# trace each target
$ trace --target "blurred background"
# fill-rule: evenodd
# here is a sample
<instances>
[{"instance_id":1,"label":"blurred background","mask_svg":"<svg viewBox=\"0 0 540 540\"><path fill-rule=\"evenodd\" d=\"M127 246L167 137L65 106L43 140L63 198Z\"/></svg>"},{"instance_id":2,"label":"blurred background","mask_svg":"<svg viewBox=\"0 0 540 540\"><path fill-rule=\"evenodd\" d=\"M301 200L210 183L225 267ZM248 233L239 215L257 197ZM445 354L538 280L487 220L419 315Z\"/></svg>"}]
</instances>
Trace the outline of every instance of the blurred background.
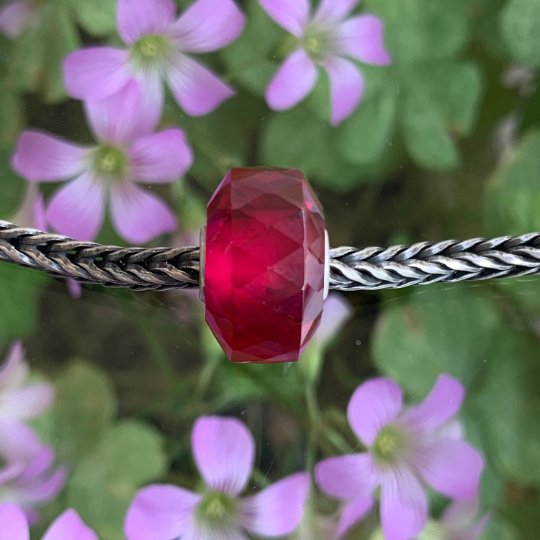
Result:
<instances>
[{"instance_id":1,"label":"blurred background","mask_svg":"<svg viewBox=\"0 0 540 540\"><path fill-rule=\"evenodd\" d=\"M84 286L79 298L72 297L63 281L0 263L0 349L6 352L11 342L22 338L34 375L55 382L57 394L53 408L32 422L44 440L55 448L57 462L70 465L66 488L43 508L38 533L63 509L73 506L104 540L122 540L123 516L138 487L158 480L194 489L198 483L189 441L193 422L201 415L222 414L241 418L252 431L257 445L256 469L252 481L258 487L312 465L314 460L339 452L339 441L355 442L346 418L346 406L356 386L378 373L396 379L411 402L423 399L441 373L451 374L465 384L467 395L461 414L468 438L486 458L481 490L481 508L493 514L483 538L493 540L537 540L540 523L540 280L535 278L446 285L407 290L353 293L344 297L351 309L327 340L314 343L296 365L234 365L227 360L204 323L204 310L195 292L139 293ZM519 234L540 230L540 94L537 90L540 61L540 1L529 0L364 0L357 10L375 14L383 21L385 46L393 58L390 66L361 65L366 86L364 98L352 115L336 127L329 124L329 84L324 74L305 101L285 112L270 111L263 94L283 57L282 46L288 35L252 0L239 2L247 21L241 37L222 50L200 58L234 88L237 94L205 117L189 117L167 93L161 127L178 126L185 130L194 153L194 163L184 177L153 189L174 208L180 225L175 233L153 239L148 245L197 245L208 199L230 167L264 165L302 169L323 204L331 245L373 246L422 241ZM67 98L61 66L67 54L87 44L121 45L116 28L116 0L34 0L39 20L14 37L0 36L0 219L16 220L29 185L12 170L11 161L21 131L31 126L83 144L93 141L79 101ZM96 241L127 246L107 220ZM374 528L367 522L349 532L349 539L370 538ZM321 496L316 507L329 515L335 504ZM57 184L39 186L47 201ZM440 513L444 500L432 498L433 515ZM179 0L179 10L192 2Z\"/></svg>"}]
</instances>

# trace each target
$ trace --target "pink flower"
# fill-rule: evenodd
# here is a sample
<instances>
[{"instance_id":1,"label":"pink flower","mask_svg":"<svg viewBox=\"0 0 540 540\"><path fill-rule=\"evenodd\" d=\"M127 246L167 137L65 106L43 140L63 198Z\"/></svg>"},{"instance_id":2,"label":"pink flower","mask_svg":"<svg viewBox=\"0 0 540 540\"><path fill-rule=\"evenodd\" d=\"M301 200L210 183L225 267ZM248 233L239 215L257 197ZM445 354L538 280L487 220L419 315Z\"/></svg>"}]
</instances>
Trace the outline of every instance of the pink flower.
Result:
<instances>
[{"instance_id":1,"label":"pink flower","mask_svg":"<svg viewBox=\"0 0 540 540\"><path fill-rule=\"evenodd\" d=\"M153 485L142 489L136 496L127 514L125 528L125 533L128 540L244 540L248 537L243 531L267 537L283 536L293 531L301 521L310 481L308 473L297 473L278 482L257 494L242 499L238 497L245 488L251 475L255 451L253 437L242 423L233 418L201 417L196 421L192 435L192 447L195 461L204 481L205 491L201 494L170 485Z\"/></svg>"},{"instance_id":2,"label":"pink flower","mask_svg":"<svg viewBox=\"0 0 540 540\"><path fill-rule=\"evenodd\" d=\"M82 240L94 240L100 230L104 217L106 199L110 198L111 218L116 231L130 243L144 243L161 234L175 230L177 222L173 211L158 197L136 186L135 181L151 184L169 183L185 173L192 163L192 152L183 130L169 129L150 135L148 122L140 108L142 98L137 83L132 81L113 97L85 104L88 120L98 142L98 146L90 147L68 143L50 135L36 131L26 131L20 137L12 163L14 170L29 182L51 182L75 178L55 193L48 205L45 218L56 232Z\"/></svg>"},{"instance_id":3,"label":"pink flower","mask_svg":"<svg viewBox=\"0 0 540 540\"><path fill-rule=\"evenodd\" d=\"M22 509L31 523L37 522L40 518L37 508L56 497L64 487L67 475L66 467L60 467L55 470L53 469L54 459L54 451L49 447L41 447L23 467L21 460L8 464L0 474L0 501L16 504ZM25 450L21 444L21 450Z\"/></svg>"},{"instance_id":4,"label":"pink flower","mask_svg":"<svg viewBox=\"0 0 540 540\"><path fill-rule=\"evenodd\" d=\"M330 79L331 123L335 126L348 117L358 106L362 98L364 87L362 76L356 65L344 57L370 64L383 65L389 64L392 60L384 48L382 22L374 15L359 15L347 18L360 0L322 0L315 14L311 17L309 0L259 0L260 4L277 23L291 33L298 40L293 51L286 59L270 83L266 91L266 100L271 108L279 111L288 109L294 106L306 97L314 87L319 75L318 67L325 69Z\"/></svg>"},{"instance_id":5,"label":"pink flower","mask_svg":"<svg viewBox=\"0 0 540 540\"><path fill-rule=\"evenodd\" d=\"M175 4L173 0L119 0L117 16L118 31L124 43L128 46L127 50L105 47L93 47L74 52L67 57L64 67L65 81L68 92L71 96L84 100L93 100L105 98L119 91L133 78L141 82L144 98L143 109L150 123L157 122L161 114L163 103L163 87L162 78L166 81L180 107L191 116L205 115L215 109L220 103L234 94L233 90L205 67L194 60L186 53L206 53L220 49L232 42L240 35L244 26L244 17L232 0L197 0L175 21Z\"/></svg>"},{"instance_id":6,"label":"pink flower","mask_svg":"<svg viewBox=\"0 0 540 540\"><path fill-rule=\"evenodd\" d=\"M85 525L77 513L70 508L57 518L49 528L41 540L98 540L97 535L89 528ZM28 523L24 514L18 507L12 504L0 504L0 540L29 540L30 536Z\"/></svg>"},{"instance_id":7,"label":"pink flower","mask_svg":"<svg viewBox=\"0 0 540 540\"><path fill-rule=\"evenodd\" d=\"M21 205L12 220L12 221L20 226L34 228L45 232L48 231L45 214L45 206L43 196L39 191L39 184L34 183L27 184L25 196ZM82 287L80 283L73 279L67 279L66 282L69 293L73 298L78 299L82 294Z\"/></svg>"},{"instance_id":8,"label":"pink flower","mask_svg":"<svg viewBox=\"0 0 540 540\"><path fill-rule=\"evenodd\" d=\"M351 305L342 294L336 293L330 293L324 303L324 308L320 325L313 337L313 342L320 346L324 346L337 335L341 329L352 316L353 310Z\"/></svg>"},{"instance_id":9,"label":"pink flower","mask_svg":"<svg viewBox=\"0 0 540 540\"><path fill-rule=\"evenodd\" d=\"M46 231L45 207L43 197L39 190L39 184L35 183L27 184L24 198L22 203L12 219L13 222L21 226Z\"/></svg>"},{"instance_id":10,"label":"pink flower","mask_svg":"<svg viewBox=\"0 0 540 540\"><path fill-rule=\"evenodd\" d=\"M478 498L467 500L460 500L452 501L448 506L438 524L441 534L440 538L443 540L477 540L483 532L489 521L489 515L485 515L477 521L478 505Z\"/></svg>"},{"instance_id":11,"label":"pink flower","mask_svg":"<svg viewBox=\"0 0 540 540\"><path fill-rule=\"evenodd\" d=\"M15 0L8 3L0 9L0 33L12 39L16 38L26 29L37 23L39 15L35 0Z\"/></svg>"},{"instance_id":12,"label":"pink flower","mask_svg":"<svg viewBox=\"0 0 540 540\"><path fill-rule=\"evenodd\" d=\"M317 482L324 492L346 502L337 532L341 536L373 507L373 491L380 486L382 528L386 540L408 540L419 534L427 523L428 509L424 483L446 496L462 500L476 497L483 464L480 454L462 439L460 425L454 418L461 406L464 395L463 387L458 381L446 375L441 375L431 392L421 405L403 407L401 390L394 381L384 378L373 379L361 385L352 396L348 409L349 423L361 442L368 448L368 452L329 458L318 464L315 471Z\"/></svg>"},{"instance_id":13,"label":"pink flower","mask_svg":"<svg viewBox=\"0 0 540 540\"><path fill-rule=\"evenodd\" d=\"M16 341L12 345L7 354L0 372L0 452L9 463L24 461L32 458L41 447L41 443L34 431L24 424L24 421L34 418L44 413L52 403L54 396L54 388L50 383L42 382L28 383L29 365L24 361L25 351L20 341ZM2 470L0 470L0 478L2 475Z\"/></svg>"}]
</instances>

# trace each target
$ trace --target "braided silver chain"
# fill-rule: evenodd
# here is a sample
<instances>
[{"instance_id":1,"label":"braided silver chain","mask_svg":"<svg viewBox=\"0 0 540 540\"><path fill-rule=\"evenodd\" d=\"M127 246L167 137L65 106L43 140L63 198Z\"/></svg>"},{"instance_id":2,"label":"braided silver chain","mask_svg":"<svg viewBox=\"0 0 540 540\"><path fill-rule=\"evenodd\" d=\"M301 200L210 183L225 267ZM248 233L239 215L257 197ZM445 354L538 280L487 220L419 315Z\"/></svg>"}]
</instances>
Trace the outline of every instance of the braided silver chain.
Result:
<instances>
[{"instance_id":1,"label":"braided silver chain","mask_svg":"<svg viewBox=\"0 0 540 540\"><path fill-rule=\"evenodd\" d=\"M540 233L530 233L517 237L507 236L491 239L477 238L463 241L449 240L438 242L421 242L409 246L399 245L387 248L371 247L360 249L349 247L342 247L330 250L330 288L344 291L373 290L389 288L397 288L441 282L452 282L531 275L540 273Z\"/></svg>"},{"instance_id":2,"label":"braided silver chain","mask_svg":"<svg viewBox=\"0 0 540 540\"><path fill-rule=\"evenodd\" d=\"M74 279L78 281L116 287L125 287L136 290L160 290L198 288L199 282L199 247L165 248L128 248L101 245L91 242L77 241L61 235L45 233L34 229L20 227L5 221L0 221L0 260L44 271L55 276Z\"/></svg>"},{"instance_id":3,"label":"braided silver chain","mask_svg":"<svg viewBox=\"0 0 540 540\"><path fill-rule=\"evenodd\" d=\"M400 245L387 248L371 247L361 249L341 247L330 250L330 289L349 291L395 288L441 282L453 282L540 274L540 233L530 233L518 237L506 236L493 239L477 238L463 241L421 242L410 246ZM78 241L64 236L21 227L5 221L0 221L0 260L44 271L55 276L74 279L78 281L116 287L124 287L136 290L192 289L199 287L200 255L198 247L171 248L167 247L150 248L106 246L91 242Z\"/></svg>"}]
</instances>

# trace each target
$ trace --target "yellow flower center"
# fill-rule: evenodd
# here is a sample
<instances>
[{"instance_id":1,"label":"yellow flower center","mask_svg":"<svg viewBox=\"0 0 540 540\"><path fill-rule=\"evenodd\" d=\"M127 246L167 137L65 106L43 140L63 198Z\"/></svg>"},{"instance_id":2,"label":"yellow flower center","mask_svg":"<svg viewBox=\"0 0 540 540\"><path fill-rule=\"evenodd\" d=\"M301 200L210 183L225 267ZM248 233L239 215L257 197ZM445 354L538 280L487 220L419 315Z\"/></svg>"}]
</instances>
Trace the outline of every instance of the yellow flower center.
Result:
<instances>
[{"instance_id":1,"label":"yellow flower center","mask_svg":"<svg viewBox=\"0 0 540 540\"><path fill-rule=\"evenodd\" d=\"M209 492L199 504L197 510L197 514L198 518L201 522L211 526L217 527L225 525L231 522L234 517L236 509L236 504L234 499L224 493L218 492Z\"/></svg>"},{"instance_id":2,"label":"yellow flower center","mask_svg":"<svg viewBox=\"0 0 540 540\"><path fill-rule=\"evenodd\" d=\"M395 462L399 457L404 455L407 451L407 440L406 433L398 426L387 426L381 430L374 443L372 448L372 452L377 462L382 465Z\"/></svg>"},{"instance_id":3,"label":"yellow flower center","mask_svg":"<svg viewBox=\"0 0 540 540\"><path fill-rule=\"evenodd\" d=\"M321 40L315 37L310 37L306 39L305 44L306 50L310 53L317 53L321 51L322 45Z\"/></svg>"},{"instance_id":4,"label":"yellow flower center","mask_svg":"<svg viewBox=\"0 0 540 540\"><path fill-rule=\"evenodd\" d=\"M94 166L98 173L108 178L122 178L127 172L127 160L125 154L121 149L111 146L104 145L97 149L94 156Z\"/></svg>"}]
</instances>

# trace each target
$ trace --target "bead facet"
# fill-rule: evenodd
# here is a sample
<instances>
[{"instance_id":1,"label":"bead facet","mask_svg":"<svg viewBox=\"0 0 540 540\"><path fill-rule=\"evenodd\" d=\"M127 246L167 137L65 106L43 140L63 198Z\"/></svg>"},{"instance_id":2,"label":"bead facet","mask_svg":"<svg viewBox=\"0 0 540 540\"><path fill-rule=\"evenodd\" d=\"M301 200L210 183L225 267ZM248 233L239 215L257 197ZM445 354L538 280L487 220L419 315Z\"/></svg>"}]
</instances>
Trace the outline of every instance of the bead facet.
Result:
<instances>
[{"instance_id":1,"label":"bead facet","mask_svg":"<svg viewBox=\"0 0 540 540\"><path fill-rule=\"evenodd\" d=\"M230 171L219 186L208 205L208 219L206 233L204 292L206 307L206 321L231 361L238 362L272 363L297 361L319 324L323 307L325 263L325 226L320 204L300 171L287 169L263 168L237 168Z\"/></svg>"}]
</instances>

